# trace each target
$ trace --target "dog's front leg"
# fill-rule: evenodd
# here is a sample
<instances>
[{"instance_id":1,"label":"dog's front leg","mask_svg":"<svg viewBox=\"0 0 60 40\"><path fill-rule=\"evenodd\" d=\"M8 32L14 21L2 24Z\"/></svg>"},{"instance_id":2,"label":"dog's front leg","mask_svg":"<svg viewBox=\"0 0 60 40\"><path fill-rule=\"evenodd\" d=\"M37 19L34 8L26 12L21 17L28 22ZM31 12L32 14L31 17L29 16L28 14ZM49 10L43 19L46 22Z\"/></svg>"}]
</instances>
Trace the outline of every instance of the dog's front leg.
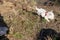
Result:
<instances>
[{"instance_id":1,"label":"dog's front leg","mask_svg":"<svg viewBox=\"0 0 60 40\"><path fill-rule=\"evenodd\" d=\"M47 17L44 17L49 23L50 21Z\"/></svg>"}]
</instances>

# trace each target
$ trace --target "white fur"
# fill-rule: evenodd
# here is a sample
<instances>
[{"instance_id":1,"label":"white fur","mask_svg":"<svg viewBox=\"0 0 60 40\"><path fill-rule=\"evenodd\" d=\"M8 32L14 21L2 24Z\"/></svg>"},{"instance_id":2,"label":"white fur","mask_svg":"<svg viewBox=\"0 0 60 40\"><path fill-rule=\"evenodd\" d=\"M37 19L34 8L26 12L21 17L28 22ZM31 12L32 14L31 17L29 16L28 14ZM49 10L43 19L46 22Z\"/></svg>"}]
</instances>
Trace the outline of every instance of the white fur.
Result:
<instances>
[{"instance_id":1,"label":"white fur","mask_svg":"<svg viewBox=\"0 0 60 40\"><path fill-rule=\"evenodd\" d=\"M37 13L38 15L40 15L43 17L49 22L50 22L50 20L53 20L54 19L54 14L53 11L49 11L45 17L45 15L47 11L45 9L42 8L38 8L36 7ZM51 19L49 20L49 19Z\"/></svg>"}]
</instances>

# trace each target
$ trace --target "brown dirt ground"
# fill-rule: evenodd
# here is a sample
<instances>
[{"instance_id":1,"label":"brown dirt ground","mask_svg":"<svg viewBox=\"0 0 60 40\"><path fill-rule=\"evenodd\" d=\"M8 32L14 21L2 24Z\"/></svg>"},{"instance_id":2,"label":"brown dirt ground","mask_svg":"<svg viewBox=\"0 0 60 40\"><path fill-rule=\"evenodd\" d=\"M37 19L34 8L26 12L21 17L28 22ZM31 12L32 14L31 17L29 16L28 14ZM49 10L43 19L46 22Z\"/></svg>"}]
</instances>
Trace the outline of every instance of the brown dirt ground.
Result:
<instances>
[{"instance_id":1,"label":"brown dirt ground","mask_svg":"<svg viewBox=\"0 0 60 40\"><path fill-rule=\"evenodd\" d=\"M59 12L60 8L59 6L52 6L54 7L50 6L45 6L41 5L37 6L40 7L44 8L48 10L54 10L55 18L54 20L48 23L49 22L47 22L42 21L41 23L41 20L39 16L38 15L34 15L31 11L32 10L29 6L31 6L35 5L35 3L32 5L31 1L28 6L27 4L25 0L24 2L21 0L12 0L14 1L10 0L3 0L1 4L0 5L0 12L2 16L3 16L5 21L10 29L9 28L10 31L8 35L6 36L10 39L8 40L36 40L37 33L43 28L50 28L55 30L59 32L60 32L60 10ZM23 5L26 4L25 7L22 6L23 3ZM25 9L29 10L30 11L26 11ZM33 0L33 2L34 2L34 1ZM31 4L30 5L30 3L31 3ZM27 5L27 8L26 6ZM25 10L23 10L23 9L24 9Z\"/></svg>"}]
</instances>

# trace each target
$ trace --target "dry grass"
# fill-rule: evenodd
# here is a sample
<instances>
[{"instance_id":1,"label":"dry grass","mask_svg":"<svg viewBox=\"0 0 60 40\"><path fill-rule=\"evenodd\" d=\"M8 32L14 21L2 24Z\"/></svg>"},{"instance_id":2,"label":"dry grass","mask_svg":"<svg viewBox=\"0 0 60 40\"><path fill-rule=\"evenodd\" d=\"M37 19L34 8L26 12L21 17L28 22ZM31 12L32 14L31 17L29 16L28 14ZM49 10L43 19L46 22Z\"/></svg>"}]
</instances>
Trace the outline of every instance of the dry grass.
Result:
<instances>
[{"instance_id":1,"label":"dry grass","mask_svg":"<svg viewBox=\"0 0 60 40\"><path fill-rule=\"evenodd\" d=\"M40 23L40 17L36 15L33 14L31 11L35 11L33 10L34 8L33 7L36 5L36 2L34 0L3 0L4 1L3 4L0 4L0 12L4 18L5 22L7 23L8 27L10 27L10 29L9 30L11 31L9 32L10 34L9 34L10 36L7 37L11 40L35 40L35 37L38 31L39 32L40 29L47 25L45 23L42 24L42 23ZM45 20L44 21L45 22ZM24 5L24 6L23 5ZM24 10L23 10L24 9ZM51 24L51 23L50 24ZM48 26L48 25L47 26Z\"/></svg>"},{"instance_id":2,"label":"dry grass","mask_svg":"<svg viewBox=\"0 0 60 40\"><path fill-rule=\"evenodd\" d=\"M37 20L38 20L38 17L35 15L32 14L32 12L31 12L33 8L32 7L35 5L34 1L31 0L30 3L27 4L27 1L26 0L13 0L13 1L12 0L5 0L3 1L3 4L0 5L0 11L2 15L4 17L4 19L10 29L9 30L11 31L9 33L10 36L7 37L11 40L16 40L17 39L17 40L23 40L26 39L27 40L29 39L29 40L31 39L32 40L34 39L32 37L35 35L34 33L35 33L35 31L36 30L35 27L36 27L35 25L36 25L36 24L38 21ZM25 7L27 8L25 10L23 10L23 5L26 5L26 6L24 6ZM28 10L27 12L26 10ZM29 13L28 11L30 11ZM33 5L32 2L33 2ZM13 2L13 1L15 1ZM10 37L10 36L12 36ZM13 37L11 38L11 37ZM28 38L29 37L29 38Z\"/></svg>"}]
</instances>

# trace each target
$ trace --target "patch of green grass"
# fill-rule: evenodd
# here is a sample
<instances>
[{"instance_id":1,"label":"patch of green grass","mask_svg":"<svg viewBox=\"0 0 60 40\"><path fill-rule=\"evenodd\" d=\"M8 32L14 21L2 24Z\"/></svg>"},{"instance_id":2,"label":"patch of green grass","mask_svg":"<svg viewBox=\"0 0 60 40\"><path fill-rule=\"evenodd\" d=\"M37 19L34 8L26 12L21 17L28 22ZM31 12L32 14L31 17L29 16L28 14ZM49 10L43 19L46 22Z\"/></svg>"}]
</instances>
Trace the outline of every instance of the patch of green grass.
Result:
<instances>
[{"instance_id":1,"label":"patch of green grass","mask_svg":"<svg viewBox=\"0 0 60 40\"><path fill-rule=\"evenodd\" d=\"M44 18L42 18L42 22L44 22L45 24L46 20L45 18Z\"/></svg>"},{"instance_id":2,"label":"patch of green grass","mask_svg":"<svg viewBox=\"0 0 60 40\"><path fill-rule=\"evenodd\" d=\"M18 32L14 34L14 37L22 39L20 38L23 38L23 34L22 33L18 33Z\"/></svg>"}]
</instances>

